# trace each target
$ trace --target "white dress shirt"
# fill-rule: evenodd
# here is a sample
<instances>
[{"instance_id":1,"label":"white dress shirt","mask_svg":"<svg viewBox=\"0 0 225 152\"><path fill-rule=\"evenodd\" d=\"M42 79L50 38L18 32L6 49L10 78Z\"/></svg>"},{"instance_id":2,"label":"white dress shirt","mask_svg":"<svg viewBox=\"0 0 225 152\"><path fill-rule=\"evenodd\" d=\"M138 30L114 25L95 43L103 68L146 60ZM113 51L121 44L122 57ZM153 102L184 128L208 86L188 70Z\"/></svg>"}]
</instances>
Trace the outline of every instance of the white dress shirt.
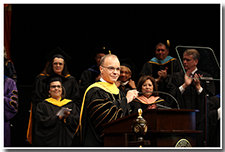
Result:
<instances>
[{"instance_id":1,"label":"white dress shirt","mask_svg":"<svg viewBox=\"0 0 225 152\"><path fill-rule=\"evenodd\" d=\"M182 85L179 87L179 89L181 93L182 94L183 94L185 90ZM196 69L195 70L191 72L191 77L193 77L195 72L198 70L196 66ZM197 89L198 96L203 90L202 86L198 91Z\"/></svg>"}]
</instances>

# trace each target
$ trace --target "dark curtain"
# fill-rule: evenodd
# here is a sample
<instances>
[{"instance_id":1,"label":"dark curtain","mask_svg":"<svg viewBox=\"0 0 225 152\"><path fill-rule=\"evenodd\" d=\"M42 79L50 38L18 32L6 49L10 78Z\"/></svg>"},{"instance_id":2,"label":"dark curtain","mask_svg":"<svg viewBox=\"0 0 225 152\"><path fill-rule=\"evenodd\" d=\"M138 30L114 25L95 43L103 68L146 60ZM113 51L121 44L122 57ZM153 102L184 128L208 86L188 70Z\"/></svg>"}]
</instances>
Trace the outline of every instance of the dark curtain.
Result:
<instances>
[{"instance_id":1,"label":"dark curtain","mask_svg":"<svg viewBox=\"0 0 225 152\"><path fill-rule=\"evenodd\" d=\"M7 55L7 59L11 60L10 49L11 33L11 19L12 9L12 5L10 4L4 4L4 44L6 51Z\"/></svg>"}]
</instances>

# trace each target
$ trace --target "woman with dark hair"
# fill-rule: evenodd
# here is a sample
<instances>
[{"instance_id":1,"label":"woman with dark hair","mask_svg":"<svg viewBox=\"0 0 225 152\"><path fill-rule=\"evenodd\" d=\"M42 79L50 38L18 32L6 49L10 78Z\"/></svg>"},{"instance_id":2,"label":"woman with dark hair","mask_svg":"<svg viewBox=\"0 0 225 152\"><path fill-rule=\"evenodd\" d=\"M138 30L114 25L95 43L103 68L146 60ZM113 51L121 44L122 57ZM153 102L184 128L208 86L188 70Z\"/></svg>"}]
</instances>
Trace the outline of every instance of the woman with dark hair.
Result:
<instances>
[{"instance_id":1,"label":"woman with dark hair","mask_svg":"<svg viewBox=\"0 0 225 152\"><path fill-rule=\"evenodd\" d=\"M54 77L49 80L48 84L48 88L49 98L48 98L43 101L39 103L38 102L36 113L33 114L36 116L35 131L32 132L36 135L33 139L33 145L36 146L72 146L76 129L78 125L79 121L79 112L78 108L72 100L64 98L65 92L63 89L62 83L62 79L59 77ZM62 114L56 114L63 108L68 109L61 113Z\"/></svg>"},{"instance_id":2,"label":"woman with dark hair","mask_svg":"<svg viewBox=\"0 0 225 152\"><path fill-rule=\"evenodd\" d=\"M78 84L75 78L76 77L71 76L68 71L67 68L67 63L70 58L66 53L59 48L56 48L56 49L49 53L46 57L46 58L49 62L49 63L46 67L46 73L42 73L37 76L35 81L33 91L32 98L33 106L36 106L37 104L38 103L47 97L47 93L46 95L47 89L47 85L46 78L52 75L59 75L65 78L67 80L63 81L63 82L62 86L63 85L67 93L66 96L67 99L69 99L73 100L78 107L80 107L81 101Z\"/></svg>"},{"instance_id":3,"label":"woman with dark hair","mask_svg":"<svg viewBox=\"0 0 225 152\"><path fill-rule=\"evenodd\" d=\"M158 91L158 88L154 78L152 76L146 75L147 76L142 76L139 80L137 84L137 91L139 92L139 96L134 99L130 104L132 111L131 113L135 113L139 111L138 110L140 107L142 110L147 109L155 109L164 108L168 108L170 107L166 107L166 103L164 99L160 98L158 93L153 91Z\"/></svg>"},{"instance_id":4,"label":"woman with dark hair","mask_svg":"<svg viewBox=\"0 0 225 152\"><path fill-rule=\"evenodd\" d=\"M75 78L76 77L71 76L68 71L67 68L68 56L67 58L63 57L68 55L61 56L63 55L59 54L55 54L50 61L48 66L47 67L46 71L48 75L52 75L56 74L65 77L66 81L64 81L62 85L64 86L66 93L67 91L66 98L71 99L72 99L79 108L80 109L81 100L79 90L79 86Z\"/></svg>"},{"instance_id":5,"label":"woman with dark hair","mask_svg":"<svg viewBox=\"0 0 225 152\"><path fill-rule=\"evenodd\" d=\"M47 67L46 71L49 75L50 74L56 73L63 76L67 76L69 73L67 69L67 63L64 61L66 61L64 57L60 54L57 54L53 56L50 61L48 66Z\"/></svg>"},{"instance_id":6,"label":"woman with dark hair","mask_svg":"<svg viewBox=\"0 0 225 152\"><path fill-rule=\"evenodd\" d=\"M36 120L35 116L32 116L32 113L36 113L37 104L48 98L48 90L47 86L48 82L48 78L54 76L61 77L63 80L62 85L65 89L66 93L65 98L70 99L74 102L79 109L80 109L81 100L79 91L79 87L75 77L71 76L68 71L67 68L67 63L70 58L67 54L58 47L47 55L46 58L49 62L47 63L44 71L36 77L33 87L32 98L31 108L30 119L32 119L32 124L27 124L29 125L28 127L33 124L32 130L28 130L27 135L28 142L32 144L32 140L29 136L29 132L33 132L31 131L36 129L33 127L35 127Z\"/></svg>"}]
</instances>

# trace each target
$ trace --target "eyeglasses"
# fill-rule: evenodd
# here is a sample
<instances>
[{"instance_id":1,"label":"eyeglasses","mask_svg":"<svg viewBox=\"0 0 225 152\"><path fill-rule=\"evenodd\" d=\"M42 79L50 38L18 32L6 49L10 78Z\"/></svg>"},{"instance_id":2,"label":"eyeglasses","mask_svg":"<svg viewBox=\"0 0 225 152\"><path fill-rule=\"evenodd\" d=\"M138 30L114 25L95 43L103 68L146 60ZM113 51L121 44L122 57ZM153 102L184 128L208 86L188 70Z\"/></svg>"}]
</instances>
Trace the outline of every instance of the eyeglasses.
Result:
<instances>
[{"instance_id":1,"label":"eyeglasses","mask_svg":"<svg viewBox=\"0 0 225 152\"><path fill-rule=\"evenodd\" d=\"M57 88L55 87L61 88L61 86L59 85L53 85L49 87L53 88Z\"/></svg>"},{"instance_id":2,"label":"eyeglasses","mask_svg":"<svg viewBox=\"0 0 225 152\"><path fill-rule=\"evenodd\" d=\"M119 67L116 68L111 66L108 67L102 66L100 67L106 68L111 72L117 70L115 71L120 71L122 69Z\"/></svg>"},{"instance_id":3,"label":"eyeglasses","mask_svg":"<svg viewBox=\"0 0 225 152\"><path fill-rule=\"evenodd\" d=\"M184 61L186 60L187 62L192 60L190 59L183 58L183 62Z\"/></svg>"}]
</instances>

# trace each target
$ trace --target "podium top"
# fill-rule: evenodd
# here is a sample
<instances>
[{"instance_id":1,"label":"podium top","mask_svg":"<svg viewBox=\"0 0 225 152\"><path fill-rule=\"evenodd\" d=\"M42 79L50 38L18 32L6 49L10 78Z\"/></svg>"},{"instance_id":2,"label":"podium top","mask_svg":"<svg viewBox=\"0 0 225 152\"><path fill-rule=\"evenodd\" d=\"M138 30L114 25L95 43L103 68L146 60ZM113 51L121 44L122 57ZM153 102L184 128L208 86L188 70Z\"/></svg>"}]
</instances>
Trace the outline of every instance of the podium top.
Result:
<instances>
[{"instance_id":1,"label":"podium top","mask_svg":"<svg viewBox=\"0 0 225 152\"><path fill-rule=\"evenodd\" d=\"M171 114L180 115L181 118L183 116L181 115L186 115L190 113L195 113L200 111L196 109L145 109L142 114L143 118L148 120L153 118L149 118L151 117L155 117L156 120L157 118L157 116L161 114L165 114L169 117L171 117L167 114ZM102 124L103 127L109 126L109 125L117 123L120 123L131 120L132 122L138 115L138 111L137 113L131 114L113 121Z\"/></svg>"}]
</instances>

